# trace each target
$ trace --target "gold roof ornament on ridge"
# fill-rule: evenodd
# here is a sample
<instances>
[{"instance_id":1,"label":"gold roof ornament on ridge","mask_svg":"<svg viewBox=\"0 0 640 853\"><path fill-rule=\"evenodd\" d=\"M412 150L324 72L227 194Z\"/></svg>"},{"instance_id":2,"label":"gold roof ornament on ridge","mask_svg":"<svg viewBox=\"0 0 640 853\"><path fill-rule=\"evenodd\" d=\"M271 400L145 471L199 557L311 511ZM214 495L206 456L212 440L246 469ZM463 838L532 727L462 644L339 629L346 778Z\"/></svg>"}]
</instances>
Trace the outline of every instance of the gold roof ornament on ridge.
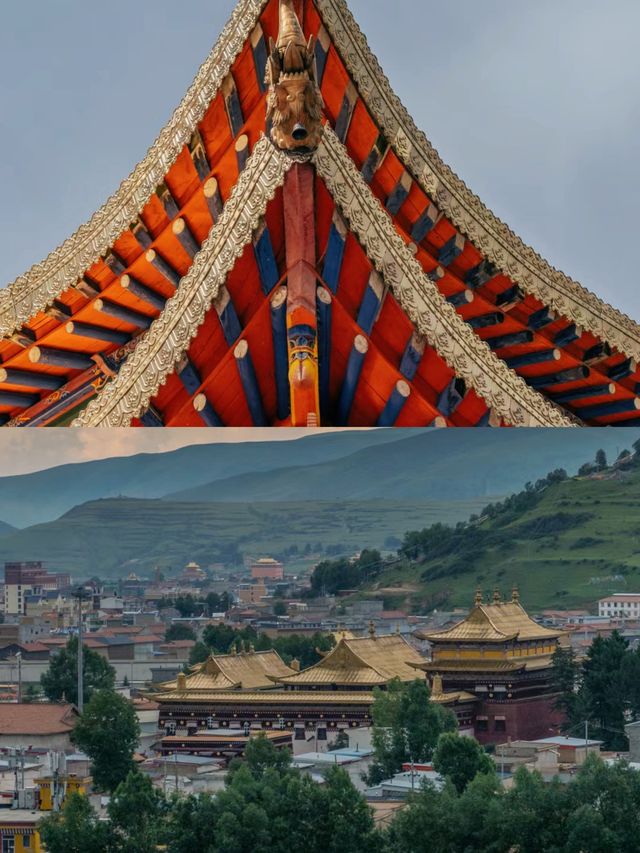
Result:
<instances>
[{"instance_id":1,"label":"gold roof ornament on ridge","mask_svg":"<svg viewBox=\"0 0 640 853\"><path fill-rule=\"evenodd\" d=\"M519 596L515 590L512 601L506 602L502 601L499 592L494 593L494 601L490 604L483 604L481 595L477 594L474 606L466 618L448 630L436 633L420 634L421 638L434 643L453 642L503 643L512 640L524 641L535 640L553 640L564 636L564 632L543 627L534 621L526 612L519 601Z\"/></svg>"}]
</instances>

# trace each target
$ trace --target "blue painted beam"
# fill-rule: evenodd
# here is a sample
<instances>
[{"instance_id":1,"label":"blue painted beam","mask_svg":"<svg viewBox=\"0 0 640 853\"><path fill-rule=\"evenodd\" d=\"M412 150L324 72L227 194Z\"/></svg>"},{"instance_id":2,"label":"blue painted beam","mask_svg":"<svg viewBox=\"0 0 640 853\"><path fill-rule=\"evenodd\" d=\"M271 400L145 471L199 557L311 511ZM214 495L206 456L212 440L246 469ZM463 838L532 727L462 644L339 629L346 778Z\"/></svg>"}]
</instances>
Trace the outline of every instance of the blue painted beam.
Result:
<instances>
[{"instance_id":1,"label":"blue painted beam","mask_svg":"<svg viewBox=\"0 0 640 853\"><path fill-rule=\"evenodd\" d=\"M243 171L247 164L250 155L249 144L249 138L246 134L242 134L237 140L235 144L236 157L238 166L239 174Z\"/></svg>"},{"instance_id":2,"label":"blue painted beam","mask_svg":"<svg viewBox=\"0 0 640 853\"><path fill-rule=\"evenodd\" d=\"M381 310L385 294L385 287L383 279L377 271L373 270L371 274L366 288L363 297L359 311L357 322L360 327L368 337L371 333Z\"/></svg>"},{"instance_id":3,"label":"blue painted beam","mask_svg":"<svg viewBox=\"0 0 640 853\"><path fill-rule=\"evenodd\" d=\"M386 201L386 208L391 217L398 214L402 206L408 197L412 187L413 183L411 176L405 170Z\"/></svg>"},{"instance_id":4,"label":"blue painted beam","mask_svg":"<svg viewBox=\"0 0 640 853\"><path fill-rule=\"evenodd\" d=\"M195 397L193 403L194 409L199 415L207 427L223 427L224 425L221 419L203 392Z\"/></svg>"},{"instance_id":5,"label":"blue painted beam","mask_svg":"<svg viewBox=\"0 0 640 853\"><path fill-rule=\"evenodd\" d=\"M510 347L532 343L534 339L534 334L529 330L525 330L500 336L491 337L484 340L493 350L498 350Z\"/></svg>"},{"instance_id":6,"label":"blue painted beam","mask_svg":"<svg viewBox=\"0 0 640 853\"><path fill-rule=\"evenodd\" d=\"M121 287L156 310L160 312L164 309L167 300L164 296L128 275L124 275L120 280Z\"/></svg>"},{"instance_id":7,"label":"blue painted beam","mask_svg":"<svg viewBox=\"0 0 640 853\"><path fill-rule=\"evenodd\" d=\"M551 395L554 402L561 404L570 403L576 400L585 399L592 397L608 396L615 393L616 388L614 383L584 387L561 393Z\"/></svg>"},{"instance_id":8,"label":"blue painted beam","mask_svg":"<svg viewBox=\"0 0 640 853\"><path fill-rule=\"evenodd\" d=\"M341 142L345 143L348 133L358 97L357 91L354 84L350 81L347 86L338 116L336 120L335 132Z\"/></svg>"},{"instance_id":9,"label":"blue painted beam","mask_svg":"<svg viewBox=\"0 0 640 853\"><path fill-rule=\"evenodd\" d=\"M262 288L265 295L269 296L279 282L280 276L274 251L268 228L264 220L262 220L254 235L253 242L255 256L260 276Z\"/></svg>"},{"instance_id":10,"label":"blue painted beam","mask_svg":"<svg viewBox=\"0 0 640 853\"><path fill-rule=\"evenodd\" d=\"M502 311L507 312L523 301L525 297L525 295L517 285L514 285L496 296L496 304Z\"/></svg>"},{"instance_id":11,"label":"blue painted beam","mask_svg":"<svg viewBox=\"0 0 640 853\"><path fill-rule=\"evenodd\" d=\"M223 81L221 88L232 136L235 137L240 133L244 124L244 118L240 100L233 75L230 72Z\"/></svg>"},{"instance_id":12,"label":"blue painted beam","mask_svg":"<svg viewBox=\"0 0 640 853\"><path fill-rule=\"evenodd\" d=\"M173 234L176 236L182 247L192 260L194 259L200 250L200 246L189 226L184 218L178 218L173 222L172 227Z\"/></svg>"},{"instance_id":13,"label":"blue painted beam","mask_svg":"<svg viewBox=\"0 0 640 853\"><path fill-rule=\"evenodd\" d=\"M186 392L191 396L195 395L199 390L202 384L201 377L198 370L188 357L184 356L176 369L176 374L181 382Z\"/></svg>"},{"instance_id":14,"label":"blue painted beam","mask_svg":"<svg viewBox=\"0 0 640 853\"><path fill-rule=\"evenodd\" d=\"M287 287L280 287L275 292L271 300L271 318L275 365L275 374L277 398L277 415L279 420L283 421L291 414L291 401L289 379L289 358L287 324Z\"/></svg>"},{"instance_id":15,"label":"blue painted beam","mask_svg":"<svg viewBox=\"0 0 640 853\"><path fill-rule=\"evenodd\" d=\"M141 248L145 250L149 248L153 242L153 238L140 216L138 217L131 227L132 233Z\"/></svg>"},{"instance_id":16,"label":"blue painted beam","mask_svg":"<svg viewBox=\"0 0 640 853\"><path fill-rule=\"evenodd\" d=\"M417 220L413 227L411 234L412 240L417 244L421 243L436 225L440 217L439 209L433 204L429 203L427 207Z\"/></svg>"},{"instance_id":17,"label":"blue painted beam","mask_svg":"<svg viewBox=\"0 0 640 853\"><path fill-rule=\"evenodd\" d=\"M242 334L242 327L228 290L225 286L222 286L214 305L220 321L225 339L229 346L233 346Z\"/></svg>"},{"instance_id":18,"label":"blue painted beam","mask_svg":"<svg viewBox=\"0 0 640 853\"><path fill-rule=\"evenodd\" d=\"M497 267L489 261L484 260L474 268L467 272L464 280L469 287L476 289L484 285L494 278L498 272Z\"/></svg>"},{"instance_id":19,"label":"blue painted beam","mask_svg":"<svg viewBox=\"0 0 640 853\"><path fill-rule=\"evenodd\" d=\"M468 319L466 322L474 329L481 329L488 328L495 325L499 325L503 323L505 319L505 315L501 312L494 312Z\"/></svg>"},{"instance_id":20,"label":"blue painted beam","mask_svg":"<svg viewBox=\"0 0 640 853\"><path fill-rule=\"evenodd\" d=\"M258 87L261 93L264 93L266 89L266 72L268 57L267 47L262 26L258 22L251 35L251 44Z\"/></svg>"},{"instance_id":21,"label":"blue painted beam","mask_svg":"<svg viewBox=\"0 0 640 853\"><path fill-rule=\"evenodd\" d=\"M321 25L315 44L315 55L317 74L317 82L320 87L323 81L326 64L327 59L331 43L328 33L324 25Z\"/></svg>"},{"instance_id":22,"label":"blue painted beam","mask_svg":"<svg viewBox=\"0 0 640 853\"><path fill-rule=\"evenodd\" d=\"M140 416L140 420L143 425L148 428L160 428L165 426L161 415L152 405Z\"/></svg>"},{"instance_id":23,"label":"blue painted beam","mask_svg":"<svg viewBox=\"0 0 640 853\"><path fill-rule=\"evenodd\" d=\"M455 377L448 385L441 394L438 400L437 409L446 417L450 417L457 409L463 401L467 391L465 381Z\"/></svg>"},{"instance_id":24,"label":"blue painted beam","mask_svg":"<svg viewBox=\"0 0 640 853\"><path fill-rule=\"evenodd\" d=\"M610 357L612 353L610 345L604 341L595 345L585 352L582 361L586 364L590 364L598 362Z\"/></svg>"},{"instance_id":25,"label":"blue painted beam","mask_svg":"<svg viewBox=\"0 0 640 853\"><path fill-rule=\"evenodd\" d=\"M32 364L39 364L73 370L85 370L95 366L95 363L91 357L83 353L44 347L34 346L29 351L29 359Z\"/></svg>"},{"instance_id":26,"label":"blue painted beam","mask_svg":"<svg viewBox=\"0 0 640 853\"><path fill-rule=\"evenodd\" d=\"M555 314L546 306L530 315L528 322L529 329L540 330L553 323L556 318Z\"/></svg>"},{"instance_id":27,"label":"blue painted beam","mask_svg":"<svg viewBox=\"0 0 640 853\"><path fill-rule=\"evenodd\" d=\"M341 215L335 210L330 231L323 267L323 279L325 283L329 288L334 296L337 292L343 263L347 233L347 227Z\"/></svg>"},{"instance_id":28,"label":"blue painted beam","mask_svg":"<svg viewBox=\"0 0 640 853\"><path fill-rule=\"evenodd\" d=\"M348 426L350 415L364 363L369 347L367 339L361 335L357 335L354 342L349 358L337 410L337 426Z\"/></svg>"},{"instance_id":29,"label":"blue painted beam","mask_svg":"<svg viewBox=\"0 0 640 853\"><path fill-rule=\"evenodd\" d=\"M145 256L146 261L152 265L167 281L175 287L178 287L180 280L180 275L156 250L150 249Z\"/></svg>"},{"instance_id":30,"label":"blue painted beam","mask_svg":"<svg viewBox=\"0 0 640 853\"><path fill-rule=\"evenodd\" d=\"M407 382L400 380L395 386L377 422L377 427L394 427L411 393L411 389Z\"/></svg>"},{"instance_id":31,"label":"blue painted beam","mask_svg":"<svg viewBox=\"0 0 640 853\"><path fill-rule=\"evenodd\" d=\"M70 321L65 326L66 333L70 335L113 344L118 346L122 346L131 340L131 336L127 333L108 328L86 323L82 323L75 321Z\"/></svg>"},{"instance_id":32,"label":"blue painted beam","mask_svg":"<svg viewBox=\"0 0 640 853\"><path fill-rule=\"evenodd\" d=\"M179 214L179 207L170 189L166 183L162 182L155 191L169 219L172 220Z\"/></svg>"},{"instance_id":33,"label":"blue painted beam","mask_svg":"<svg viewBox=\"0 0 640 853\"><path fill-rule=\"evenodd\" d=\"M530 386L536 388L550 388L559 385L567 384L585 379L589 377L591 372L588 367L581 366L576 368L572 368L554 373L536 377L530 377L526 380Z\"/></svg>"},{"instance_id":34,"label":"blue painted beam","mask_svg":"<svg viewBox=\"0 0 640 853\"><path fill-rule=\"evenodd\" d=\"M390 148L389 144L384 136L381 133L376 140L362 168L362 176L367 184L371 183L376 173L380 167Z\"/></svg>"},{"instance_id":35,"label":"blue painted beam","mask_svg":"<svg viewBox=\"0 0 640 853\"><path fill-rule=\"evenodd\" d=\"M610 368L607 373L608 377L616 381L619 381L628 377L636 372L637 366L636 362L633 358L629 358L620 363L620 364Z\"/></svg>"},{"instance_id":36,"label":"blue painted beam","mask_svg":"<svg viewBox=\"0 0 640 853\"><path fill-rule=\"evenodd\" d=\"M93 305L94 310L102 314L134 326L141 329L147 329L151 326L153 319L141 313L106 299L101 298L96 300Z\"/></svg>"},{"instance_id":37,"label":"blue painted beam","mask_svg":"<svg viewBox=\"0 0 640 853\"><path fill-rule=\"evenodd\" d=\"M249 350L248 342L242 339L237 345L234 352L239 373L244 390L253 425L257 427L266 427L268 424L254 367Z\"/></svg>"},{"instance_id":38,"label":"blue painted beam","mask_svg":"<svg viewBox=\"0 0 640 853\"><path fill-rule=\"evenodd\" d=\"M517 369L538 364L556 361L560 360L562 352L558 349L550 349L536 352L528 353L510 358L504 360L506 364L513 369Z\"/></svg>"},{"instance_id":39,"label":"blue painted beam","mask_svg":"<svg viewBox=\"0 0 640 853\"><path fill-rule=\"evenodd\" d=\"M457 234L447 242L440 250L438 258L440 264L446 267L453 263L463 252L466 244L464 237L461 234Z\"/></svg>"},{"instance_id":40,"label":"blue painted beam","mask_svg":"<svg viewBox=\"0 0 640 853\"><path fill-rule=\"evenodd\" d=\"M474 301L475 297L473 290L469 289L465 289L465 290L447 297L447 302L457 308L466 306Z\"/></svg>"},{"instance_id":41,"label":"blue painted beam","mask_svg":"<svg viewBox=\"0 0 640 853\"><path fill-rule=\"evenodd\" d=\"M217 179L212 177L204 184L203 191L214 225L217 222L223 210L223 204Z\"/></svg>"},{"instance_id":42,"label":"blue painted beam","mask_svg":"<svg viewBox=\"0 0 640 853\"><path fill-rule=\"evenodd\" d=\"M426 342L425 338L414 332L407 344L400 365L400 371L403 376L410 381L413 380L418 370L424 354L426 346Z\"/></svg>"},{"instance_id":43,"label":"blue painted beam","mask_svg":"<svg viewBox=\"0 0 640 853\"><path fill-rule=\"evenodd\" d=\"M634 397L635 398L624 400L620 400L608 403L580 408L576 412L579 417L584 420L591 420L610 416L620 414L637 412L640 408L640 398Z\"/></svg>"},{"instance_id":44,"label":"blue painted beam","mask_svg":"<svg viewBox=\"0 0 640 853\"><path fill-rule=\"evenodd\" d=\"M31 388L42 390L57 390L66 383L65 378L42 373L26 371L10 368L0 368L0 384L5 384L16 385L20 387Z\"/></svg>"},{"instance_id":45,"label":"blue painted beam","mask_svg":"<svg viewBox=\"0 0 640 853\"><path fill-rule=\"evenodd\" d=\"M191 138L189 144L189 151L195 168L199 178L201 181L205 181L211 170L210 164L207 155L205 146L200 132L196 129Z\"/></svg>"},{"instance_id":46,"label":"blue painted beam","mask_svg":"<svg viewBox=\"0 0 640 853\"><path fill-rule=\"evenodd\" d=\"M332 294L323 286L317 288L318 343L318 356L319 390L321 417L323 423L329 422L330 396L330 367L332 320Z\"/></svg>"},{"instance_id":47,"label":"blue painted beam","mask_svg":"<svg viewBox=\"0 0 640 853\"><path fill-rule=\"evenodd\" d=\"M120 276L125 272L127 265L125 261L113 250L111 250L105 255L104 260L106 265L115 275Z\"/></svg>"},{"instance_id":48,"label":"blue painted beam","mask_svg":"<svg viewBox=\"0 0 640 853\"><path fill-rule=\"evenodd\" d=\"M14 391L0 390L0 406L15 408L24 410L30 408L38 402L40 398L35 394L27 394Z\"/></svg>"},{"instance_id":49,"label":"blue painted beam","mask_svg":"<svg viewBox=\"0 0 640 853\"><path fill-rule=\"evenodd\" d=\"M577 340L581 337L582 330L577 327L575 323L573 323L561 330L554 336L554 343L558 346L563 347L568 345Z\"/></svg>"}]
</instances>

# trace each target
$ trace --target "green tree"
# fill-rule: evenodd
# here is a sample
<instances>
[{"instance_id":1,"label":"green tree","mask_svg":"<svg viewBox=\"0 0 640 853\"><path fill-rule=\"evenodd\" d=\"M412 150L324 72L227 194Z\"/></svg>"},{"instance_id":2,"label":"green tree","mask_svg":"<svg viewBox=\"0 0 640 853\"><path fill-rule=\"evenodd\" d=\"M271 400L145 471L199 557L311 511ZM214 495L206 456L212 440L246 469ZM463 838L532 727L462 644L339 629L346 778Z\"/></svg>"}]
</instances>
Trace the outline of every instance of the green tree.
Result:
<instances>
[{"instance_id":1,"label":"green tree","mask_svg":"<svg viewBox=\"0 0 640 853\"><path fill-rule=\"evenodd\" d=\"M566 720L562 727L568 732L575 731L584 719L582 696L579 692L580 668L572 648L566 649L559 647L554 654L552 675L554 690L559 694L554 704L555 709L561 712Z\"/></svg>"},{"instance_id":2,"label":"green tree","mask_svg":"<svg viewBox=\"0 0 640 853\"><path fill-rule=\"evenodd\" d=\"M108 807L108 813L111 820L114 834L122 851L135 851L135 853L154 853L165 835L164 819L166 804L161 794L147 775L135 770L129 773L124 781L119 784L111 798Z\"/></svg>"},{"instance_id":3,"label":"green tree","mask_svg":"<svg viewBox=\"0 0 640 853\"><path fill-rule=\"evenodd\" d=\"M279 600L274 603L273 609L274 615L279 616L283 616L287 615L288 610L286 602L282 601L283 600Z\"/></svg>"},{"instance_id":4,"label":"green tree","mask_svg":"<svg viewBox=\"0 0 640 853\"><path fill-rule=\"evenodd\" d=\"M99 821L87 797L74 793L68 797L61 812L51 814L39 824L40 835L48 853L111 853L115 848L110 825Z\"/></svg>"},{"instance_id":5,"label":"green tree","mask_svg":"<svg viewBox=\"0 0 640 853\"><path fill-rule=\"evenodd\" d=\"M176 795L171 803L166 826L166 842L170 853L216 853L215 838L215 827L220 814L217 799L209 794L203 794L199 796L180 796Z\"/></svg>"},{"instance_id":6,"label":"green tree","mask_svg":"<svg viewBox=\"0 0 640 853\"><path fill-rule=\"evenodd\" d=\"M207 660L211 653L211 649L203 642L197 642L191 649L189 655L189 664L192 666Z\"/></svg>"},{"instance_id":7,"label":"green tree","mask_svg":"<svg viewBox=\"0 0 640 853\"><path fill-rule=\"evenodd\" d=\"M629 702L629 691L625 676L625 660L628 654L628 643L617 630L608 638L596 637L590 647L582 669L582 684L581 693L587 713L592 724L592 735L604 742L605 748L613 750L625 750L629 746L624 730Z\"/></svg>"},{"instance_id":8,"label":"green tree","mask_svg":"<svg viewBox=\"0 0 640 853\"><path fill-rule=\"evenodd\" d=\"M608 466L606 453L603 449L599 449L596 454L595 461L596 468L601 471L606 469Z\"/></svg>"},{"instance_id":9,"label":"green tree","mask_svg":"<svg viewBox=\"0 0 640 853\"><path fill-rule=\"evenodd\" d=\"M42 689L49 700L53 702L60 702L64 698L73 704L77 704L77 698L78 639L74 637L69 640L66 647L62 649L53 656L48 669L41 677ZM91 649L83 647L83 694L85 705L90 699L96 690L113 689L115 682L115 671L105 658Z\"/></svg>"},{"instance_id":10,"label":"green tree","mask_svg":"<svg viewBox=\"0 0 640 853\"><path fill-rule=\"evenodd\" d=\"M140 729L137 717L130 702L113 691L103 690L94 693L82 716L76 723L71 736L73 743L81 749L91 758L94 782L98 788L112 791L125 780L134 767L132 758L140 737Z\"/></svg>"},{"instance_id":11,"label":"green tree","mask_svg":"<svg viewBox=\"0 0 640 853\"><path fill-rule=\"evenodd\" d=\"M165 633L165 642L187 640L196 640L196 634L189 626L179 623L174 623L169 627Z\"/></svg>"},{"instance_id":12,"label":"green tree","mask_svg":"<svg viewBox=\"0 0 640 853\"><path fill-rule=\"evenodd\" d=\"M369 784L374 785L400 771L404 762L423 762L431 759L439 737L444 731L454 731L457 726L455 716L448 710L430 701L430 690L425 680L418 680L405 684L394 678L385 691L376 689L374 693L375 699L372 708L374 758L367 777Z\"/></svg>"},{"instance_id":13,"label":"green tree","mask_svg":"<svg viewBox=\"0 0 640 853\"><path fill-rule=\"evenodd\" d=\"M495 773L495 765L493 761L476 740L470 737L461 736L456 732L444 732L439 738L433 756L433 767L442 776L450 781L459 793L463 792L469 784L479 773L488 774Z\"/></svg>"}]
</instances>

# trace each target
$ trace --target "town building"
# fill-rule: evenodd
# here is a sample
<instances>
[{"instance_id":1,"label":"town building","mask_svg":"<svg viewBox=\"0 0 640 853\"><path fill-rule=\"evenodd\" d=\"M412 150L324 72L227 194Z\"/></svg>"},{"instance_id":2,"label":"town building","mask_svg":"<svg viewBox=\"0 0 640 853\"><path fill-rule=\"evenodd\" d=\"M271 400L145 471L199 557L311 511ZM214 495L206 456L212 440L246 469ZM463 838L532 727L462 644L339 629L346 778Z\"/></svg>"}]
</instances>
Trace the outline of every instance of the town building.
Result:
<instances>
[{"instance_id":1,"label":"town building","mask_svg":"<svg viewBox=\"0 0 640 853\"><path fill-rule=\"evenodd\" d=\"M600 617L632 619L640 619L640 593L617 593L598 600L598 614Z\"/></svg>"},{"instance_id":2,"label":"town building","mask_svg":"<svg viewBox=\"0 0 640 853\"><path fill-rule=\"evenodd\" d=\"M284 567L282 563L272 558L260 558L251 564L250 569L252 581L266 581L275 582L284 580Z\"/></svg>"},{"instance_id":3,"label":"town building","mask_svg":"<svg viewBox=\"0 0 640 853\"><path fill-rule=\"evenodd\" d=\"M542 259L478 200L433 148L396 96L349 10L347 0L239 0L230 21L177 110L144 159L102 209L60 248L0 291L0 421L11 425L162 426L527 426L606 425L637 422L640 401L640 327Z\"/></svg>"},{"instance_id":4,"label":"town building","mask_svg":"<svg viewBox=\"0 0 640 853\"><path fill-rule=\"evenodd\" d=\"M445 693L462 691L468 699L475 698L473 717L473 734L482 743L501 743L514 739L531 740L557 733L563 718L553 707L557 696L552 682L553 656L566 636L562 630L543 627L530 618L520 603L518 591L514 590L511 601L503 601L499 593L495 593L492 601L485 603L480 592L476 595L475 605L465 619L447 630L420 635L429 643L431 650L430 658L416 663L416 668L425 672L435 689Z\"/></svg>"},{"instance_id":5,"label":"town building","mask_svg":"<svg viewBox=\"0 0 640 853\"><path fill-rule=\"evenodd\" d=\"M7 562L4 568L4 579L2 613L8 616L22 615L27 613L27 603L30 598L38 600L50 593L56 595L59 591L70 587L71 583L70 575L66 573L50 573L46 570L41 562Z\"/></svg>"},{"instance_id":6,"label":"town building","mask_svg":"<svg viewBox=\"0 0 640 853\"><path fill-rule=\"evenodd\" d=\"M26 704L10 703L0 703L0 749L21 748L29 748L29 751L46 753L50 751L64 752L72 750L70 736L77 718L77 712L74 706L67 703L30 703Z\"/></svg>"}]
</instances>

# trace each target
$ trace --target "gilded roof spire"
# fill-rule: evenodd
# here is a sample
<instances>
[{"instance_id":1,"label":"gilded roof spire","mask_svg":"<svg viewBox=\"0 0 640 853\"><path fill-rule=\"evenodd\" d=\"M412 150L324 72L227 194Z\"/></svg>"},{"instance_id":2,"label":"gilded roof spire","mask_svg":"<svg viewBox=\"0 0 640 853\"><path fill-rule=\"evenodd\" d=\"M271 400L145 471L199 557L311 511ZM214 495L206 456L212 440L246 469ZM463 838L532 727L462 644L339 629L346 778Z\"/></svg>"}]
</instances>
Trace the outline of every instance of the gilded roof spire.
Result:
<instances>
[{"instance_id":1,"label":"gilded roof spire","mask_svg":"<svg viewBox=\"0 0 640 853\"><path fill-rule=\"evenodd\" d=\"M520 597L519 590L517 586L518 585L514 585L512 592L512 602L515 603L520 603Z\"/></svg>"},{"instance_id":2,"label":"gilded roof spire","mask_svg":"<svg viewBox=\"0 0 640 853\"><path fill-rule=\"evenodd\" d=\"M369 621L369 635L370 639L376 639L376 632L375 625L373 621Z\"/></svg>"},{"instance_id":3,"label":"gilded roof spire","mask_svg":"<svg viewBox=\"0 0 640 853\"><path fill-rule=\"evenodd\" d=\"M476 591L475 598L475 606L478 607L483 605L483 595L482 591L479 587Z\"/></svg>"},{"instance_id":4,"label":"gilded roof spire","mask_svg":"<svg viewBox=\"0 0 640 853\"><path fill-rule=\"evenodd\" d=\"M439 674L434 674L432 682L432 696L440 696L444 693L442 676Z\"/></svg>"},{"instance_id":5,"label":"gilded roof spire","mask_svg":"<svg viewBox=\"0 0 640 853\"><path fill-rule=\"evenodd\" d=\"M493 603L496 604L500 604L502 601L501 593L497 587L494 591L493 596Z\"/></svg>"}]
</instances>

